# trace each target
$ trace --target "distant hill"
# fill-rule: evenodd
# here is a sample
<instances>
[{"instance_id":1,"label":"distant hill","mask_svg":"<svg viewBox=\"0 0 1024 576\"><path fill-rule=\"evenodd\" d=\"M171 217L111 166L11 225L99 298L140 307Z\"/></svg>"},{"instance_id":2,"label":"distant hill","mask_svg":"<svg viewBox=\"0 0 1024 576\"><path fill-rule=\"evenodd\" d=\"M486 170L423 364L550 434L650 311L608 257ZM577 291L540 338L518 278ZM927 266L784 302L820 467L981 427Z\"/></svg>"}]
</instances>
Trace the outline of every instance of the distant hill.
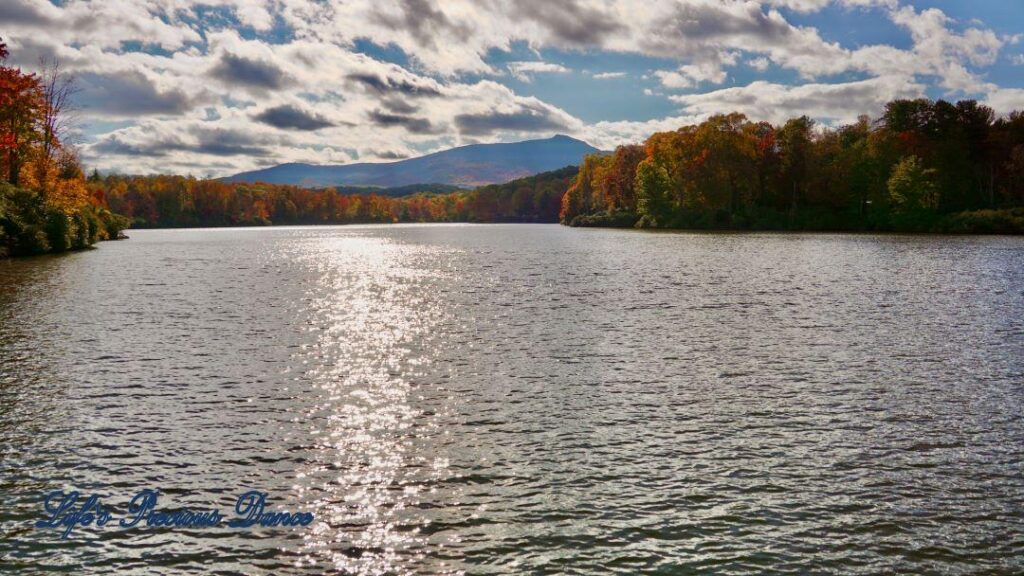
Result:
<instances>
[{"instance_id":1,"label":"distant hill","mask_svg":"<svg viewBox=\"0 0 1024 576\"><path fill-rule=\"evenodd\" d=\"M445 194L464 190L464 188L452 185L435 183L431 184L414 184L410 185L386 188L375 186L355 186L345 185L331 186L338 192L344 194L375 194L380 196L397 197L407 196L420 193L441 194Z\"/></svg>"},{"instance_id":2,"label":"distant hill","mask_svg":"<svg viewBox=\"0 0 1024 576\"><path fill-rule=\"evenodd\" d=\"M392 188L428 183L435 183L466 188L508 182L517 178L579 164L585 155L601 152L585 142L563 135L559 135L548 139L526 141L515 143L469 145L410 159L387 163L360 163L344 165L318 165L291 163L255 171L241 173L222 179L227 182L260 182L297 185L309 187L332 186L366 186Z\"/></svg>"}]
</instances>

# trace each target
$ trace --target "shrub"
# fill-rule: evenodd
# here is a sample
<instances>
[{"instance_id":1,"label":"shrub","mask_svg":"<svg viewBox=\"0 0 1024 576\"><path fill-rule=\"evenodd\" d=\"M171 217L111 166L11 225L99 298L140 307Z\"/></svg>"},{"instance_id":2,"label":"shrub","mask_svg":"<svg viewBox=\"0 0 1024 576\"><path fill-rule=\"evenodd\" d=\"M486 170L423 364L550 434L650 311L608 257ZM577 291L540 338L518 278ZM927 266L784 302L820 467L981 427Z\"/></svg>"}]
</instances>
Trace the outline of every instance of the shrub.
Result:
<instances>
[{"instance_id":1,"label":"shrub","mask_svg":"<svg viewBox=\"0 0 1024 576\"><path fill-rule=\"evenodd\" d=\"M70 209L47 206L37 193L0 182L0 256L30 255L87 248L99 240L111 238L118 238L128 223L127 219L108 210L87 205L77 209Z\"/></svg>"},{"instance_id":2,"label":"shrub","mask_svg":"<svg viewBox=\"0 0 1024 576\"><path fill-rule=\"evenodd\" d=\"M1024 208L1014 208L1001 210L983 210L963 212L951 215L940 222L937 227L938 231L958 233L987 234L1024 234Z\"/></svg>"}]
</instances>

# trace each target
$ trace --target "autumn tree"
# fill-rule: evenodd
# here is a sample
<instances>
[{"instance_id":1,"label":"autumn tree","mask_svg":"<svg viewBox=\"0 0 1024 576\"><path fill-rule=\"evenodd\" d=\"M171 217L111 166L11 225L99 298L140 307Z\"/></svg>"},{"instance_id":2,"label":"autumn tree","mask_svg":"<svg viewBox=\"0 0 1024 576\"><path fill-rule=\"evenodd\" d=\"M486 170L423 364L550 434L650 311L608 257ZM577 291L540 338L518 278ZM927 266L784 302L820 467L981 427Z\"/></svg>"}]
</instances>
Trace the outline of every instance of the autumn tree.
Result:
<instances>
[{"instance_id":1,"label":"autumn tree","mask_svg":"<svg viewBox=\"0 0 1024 576\"><path fill-rule=\"evenodd\" d=\"M44 92L39 76L23 73L20 69L4 65L9 53L5 44L0 41L0 149L3 153L7 179L13 185L18 186L22 168L35 144L39 143L42 138L40 125L46 109Z\"/></svg>"},{"instance_id":2,"label":"autumn tree","mask_svg":"<svg viewBox=\"0 0 1024 576\"><path fill-rule=\"evenodd\" d=\"M795 209L799 204L807 177L807 172L812 150L814 121L806 116L788 120L777 133L777 137L786 187L791 192L788 196L790 209Z\"/></svg>"},{"instance_id":3,"label":"autumn tree","mask_svg":"<svg viewBox=\"0 0 1024 576\"><path fill-rule=\"evenodd\" d=\"M636 145L618 146L615 151L607 160L608 167L604 174L605 183L602 187L605 192L604 202L609 211L634 211L636 206L636 197L634 187L636 173L638 164L646 157L643 147Z\"/></svg>"},{"instance_id":4,"label":"autumn tree","mask_svg":"<svg viewBox=\"0 0 1024 576\"><path fill-rule=\"evenodd\" d=\"M738 212L750 196L757 179L756 170L757 142L747 127L747 118L742 114L714 115L699 126L694 135L695 164L690 172L695 181L695 193L690 197L699 203L690 205L697 208L718 211Z\"/></svg>"},{"instance_id":5,"label":"autumn tree","mask_svg":"<svg viewBox=\"0 0 1024 576\"><path fill-rule=\"evenodd\" d=\"M934 210L938 205L938 199L936 193L936 186L934 181L936 170L925 168L921 160L915 156L907 156L896 165L888 182L888 188L893 205L898 213L910 213Z\"/></svg>"},{"instance_id":6,"label":"autumn tree","mask_svg":"<svg viewBox=\"0 0 1024 576\"><path fill-rule=\"evenodd\" d=\"M670 212L670 190L671 182L667 170L658 161L651 158L647 158L638 164L634 184L636 192L638 214L642 217L643 225L657 226L664 223Z\"/></svg>"}]
</instances>

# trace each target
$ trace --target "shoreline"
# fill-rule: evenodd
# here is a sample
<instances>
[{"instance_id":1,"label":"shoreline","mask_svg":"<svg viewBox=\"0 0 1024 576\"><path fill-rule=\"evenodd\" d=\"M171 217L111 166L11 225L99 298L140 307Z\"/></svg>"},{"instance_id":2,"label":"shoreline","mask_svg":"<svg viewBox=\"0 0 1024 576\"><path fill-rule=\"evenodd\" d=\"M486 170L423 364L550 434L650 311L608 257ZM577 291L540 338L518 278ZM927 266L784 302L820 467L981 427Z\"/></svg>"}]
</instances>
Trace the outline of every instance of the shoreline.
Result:
<instances>
[{"instance_id":1,"label":"shoreline","mask_svg":"<svg viewBox=\"0 0 1024 576\"><path fill-rule=\"evenodd\" d=\"M369 222L363 223L287 224L219 226L142 227L128 229L135 231L210 230L212 231L288 229L359 227L365 227L470 226L524 226L528 225L557 226L567 229L582 231L589 230L613 230L655 234L768 234L777 235L792 234L840 235L937 236L952 236L956 237L983 236L1024 236L1024 233L953 232L947 231L856 230L842 229L797 229L791 230L775 229L727 228L642 228L623 226L576 226L555 222L410 222L382 223Z\"/></svg>"}]
</instances>

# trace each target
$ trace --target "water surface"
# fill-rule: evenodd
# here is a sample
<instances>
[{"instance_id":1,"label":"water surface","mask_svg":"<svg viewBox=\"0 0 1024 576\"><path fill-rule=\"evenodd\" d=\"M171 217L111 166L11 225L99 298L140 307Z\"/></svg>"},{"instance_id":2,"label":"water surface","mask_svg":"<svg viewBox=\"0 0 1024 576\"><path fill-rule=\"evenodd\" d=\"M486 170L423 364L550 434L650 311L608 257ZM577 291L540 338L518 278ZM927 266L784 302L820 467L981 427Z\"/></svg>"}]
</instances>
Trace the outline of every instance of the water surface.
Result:
<instances>
[{"instance_id":1,"label":"water surface","mask_svg":"<svg viewBox=\"0 0 1024 576\"><path fill-rule=\"evenodd\" d=\"M1019 573L1024 571L1024 246L1022 238L781 234L677 234L522 225L403 225L131 232L132 239L69 256L0 261L0 572L322 574L470 574ZM272 508L312 510L318 521L306 529L76 529L68 540L34 527L45 492L61 489L96 493L117 508L143 488L161 488L164 507L229 508L240 491L256 488L269 492Z\"/></svg>"}]
</instances>

